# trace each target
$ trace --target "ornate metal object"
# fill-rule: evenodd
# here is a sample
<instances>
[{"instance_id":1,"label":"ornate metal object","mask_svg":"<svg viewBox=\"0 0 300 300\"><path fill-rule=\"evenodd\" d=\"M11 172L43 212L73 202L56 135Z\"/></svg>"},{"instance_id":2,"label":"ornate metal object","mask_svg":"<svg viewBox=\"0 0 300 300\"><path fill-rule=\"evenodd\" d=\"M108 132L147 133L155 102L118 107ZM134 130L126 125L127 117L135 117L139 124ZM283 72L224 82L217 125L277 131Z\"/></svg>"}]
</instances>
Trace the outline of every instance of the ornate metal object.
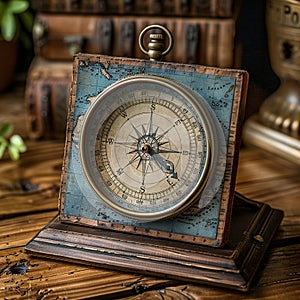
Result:
<instances>
[{"instance_id":1,"label":"ornate metal object","mask_svg":"<svg viewBox=\"0 0 300 300\"><path fill-rule=\"evenodd\" d=\"M245 143L254 145L284 157L298 164L300 163L300 2L293 0L267 0L266 16L269 50L272 67L275 72L281 79L281 84L278 90L266 99L262 105L257 116L251 119L245 124L244 133L244 137Z\"/></svg>"},{"instance_id":2,"label":"ornate metal object","mask_svg":"<svg viewBox=\"0 0 300 300\"><path fill-rule=\"evenodd\" d=\"M294 137L299 139L300 133L300 2L292 0L283 0L279 1L269 0L267 3L267 25L269 44L269 49L272 67L275 72L281 79L281 84L278 90L267 99L261 107L259 114L259 122Z\"/></svg>"}]
</instances>

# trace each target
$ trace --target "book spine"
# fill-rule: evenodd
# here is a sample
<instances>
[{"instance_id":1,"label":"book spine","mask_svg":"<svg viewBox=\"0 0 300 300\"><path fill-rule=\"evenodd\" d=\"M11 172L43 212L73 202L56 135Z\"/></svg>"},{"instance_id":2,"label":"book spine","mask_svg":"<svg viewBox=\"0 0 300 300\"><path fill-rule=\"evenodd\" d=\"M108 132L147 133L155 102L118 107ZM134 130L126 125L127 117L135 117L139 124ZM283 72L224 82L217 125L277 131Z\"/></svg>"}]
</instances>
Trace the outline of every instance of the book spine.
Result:
<instances>
[{"instance_id":1,"label":"book spine","mask_svg":"<svg viewBox=\"0 0 300 300\"><path fill-rule=\"evenodd\" d=\"M40 58L35 58L32 63L29 69L25 92L26 122L27 133L29 138L33 139L46 138L63 138L65 134L65 130L67 107L72 77L72 62L65 63L61 62L53 62L45 61Z\"/></svg>"},{"instance_id":2,"label":"book spine","mask_svg":"<svg viewBox=\"0 0 300 300\"><path fill-rule=\"evenodd\" d=\"M36 25L43 34L35 38L35 43L36 55L49 59L71 60L74 54L80 52L138 58L146 58L139 48L137 40L140 33L145 27L151 24L162 24L168 28L173 34L174 44L173 50L166 56L165 60L183 63L187 63L204 64L214 66L232 67L233 57L235 26L235 21L231 19L201 18L178 18L148 17L116 16L102 16L86 15L82 16L49 14L38 14L36 18ZM40 30L41 26L45 29Z\"/></svg>"},{"instance_id":3,"label":"book spine","mask_svg":"<svg viewBox=\"0 0 300 300\"><path fill-rule=\"evenodd\" d=\"M225 21L223 25L224 26L219 26L218 44L217 57L217 64L219 67L223 67L234 66L235 64L236 50L235 52L236 46L236 45L234 41L235 33L236 29L234 24L230 21L228 22ZM228 40L231 39L231 41Z\"/></svg>"},{"instance_id":4,"label":"book spine","mask_svg":"<svg viewBox=\"0 0 300 300\"><path fill-rule=\"evenodd\" d=\"M70 13L109 14L133 15L170 16L208 17L232 17L233 13L233 0L113 0L48 0L33 0L33 7L37 12L54 13Z\"/></svg>"},{"instance_id":5,"label":"book spine","mask_svg":"<svg viewBox=\"0 0 300 300\"><path fill-rule=\"evenodd\" d=\"M205 49L206 55L205 60L205 64L212 66L216 66L218 61L218 47L220 47L219 42L219 38L220 28L223 26L219 26L219 22L215 21L217 22L210 22L207 27L206 40L206 45ZM227 42L226 45L227 47Z\"/></svg>"}]
</instances>

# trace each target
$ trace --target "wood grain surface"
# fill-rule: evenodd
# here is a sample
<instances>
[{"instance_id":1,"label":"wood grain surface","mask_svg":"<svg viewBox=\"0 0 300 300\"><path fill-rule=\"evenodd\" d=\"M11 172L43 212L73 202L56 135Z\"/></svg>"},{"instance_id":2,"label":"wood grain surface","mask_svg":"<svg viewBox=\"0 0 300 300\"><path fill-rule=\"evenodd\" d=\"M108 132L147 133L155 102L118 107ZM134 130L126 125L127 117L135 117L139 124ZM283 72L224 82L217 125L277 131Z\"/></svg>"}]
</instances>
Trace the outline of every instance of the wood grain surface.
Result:
<instances>
[{"instance_id":1,"label":"wood grain surface","mask_svg":"<svg viewBox=\"0 0 300 300\"><path fill-rule=\"evenodd\" d=\"M0 161L0 299L136 299L231 299L300 299L300 169L286 161L255 149L242 148L240 155L236 190L250 198L270 204L272 207L284 210L285 215L281 225L270 247L249 293L244 293L203 285L172 281L156 277L125 273L71 263L39 258L24 253L23 247L45 225L57 214L57 204L63 152L63 141L27 141L28 151L16 162L11 162L7 157ZM17 131L25 136L22 93L4 95L0 96L0 122L7 119L12 120Z\"/></svg>"}]
</instances>

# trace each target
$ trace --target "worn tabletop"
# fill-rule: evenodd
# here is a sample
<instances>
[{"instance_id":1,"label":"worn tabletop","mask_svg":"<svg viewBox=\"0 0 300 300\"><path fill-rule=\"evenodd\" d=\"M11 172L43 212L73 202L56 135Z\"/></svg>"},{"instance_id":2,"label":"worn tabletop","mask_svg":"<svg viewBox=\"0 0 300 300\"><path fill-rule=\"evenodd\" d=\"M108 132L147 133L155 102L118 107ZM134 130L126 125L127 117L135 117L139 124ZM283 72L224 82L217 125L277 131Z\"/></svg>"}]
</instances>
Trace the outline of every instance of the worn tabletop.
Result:
<instances>
[{"instance_id":1,"label":"worn tabletop","mask_svg":"<svg viewBox=\"0 0 300 300\"><path fill-rule=\"evenodd\" d=\"M26 141L28 150L19 161L13 162L6 157L0 161L0 299L158 299L300 299L300 168L289 162L256 149L242 148L240 155L236 188L237 191L252 199L267 203L273 207L284 211L284 218L276 235L269 248L249 293L237 292L209 286L168 280L161 278L120 272L70 263L38 258L24 253L24 246L30 240L57 214L57 203L63 152L63 141L51 141ZM0 123L10 120L14 123L16 132L26 136L23 96L22 92L0 95Z\"/></svg>"}]
</instances>

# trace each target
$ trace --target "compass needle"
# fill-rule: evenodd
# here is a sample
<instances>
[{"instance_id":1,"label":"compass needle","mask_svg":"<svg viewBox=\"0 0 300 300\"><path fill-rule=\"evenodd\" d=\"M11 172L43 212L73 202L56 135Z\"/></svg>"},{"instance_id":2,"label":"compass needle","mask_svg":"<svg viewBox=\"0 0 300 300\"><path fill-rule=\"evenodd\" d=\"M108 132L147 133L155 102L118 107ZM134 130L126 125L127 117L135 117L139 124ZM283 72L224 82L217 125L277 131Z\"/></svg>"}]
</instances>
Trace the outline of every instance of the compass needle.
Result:
<instances>
[{"instance_id":1,"label":"compass needle","mask_svg":"<svg viewBox=\"0 0 300 300\"><path fill-rule=\"evenodd\" d=\"M153 109L155 108L155 104L152 104L150 112L150 115L148 127L148 134L150 137L153 133Z\"/></svg>"},{"instance_id":2,"label":"compass needle","mask_svg":"<svg viewBox=\"0 0 300 300\"><path fill-rule=\"evenodd\" d=\"M114 144L127 146L130 147L131 147L135 145L131 142L123 141L114 141Z\"/></svg>"},{"instance_id":3,"label":"compass needle","mask_svg":"<svg viewBox=\"0 0 300 300\"><path fill-rule=\"evenodd\" d=\"M139 151L136 149L133 150L126 153L129 154L137 153Z\"/></svg>"},{"instance_id":4,"label":"compass needle","mask_svg":"<svg viewBox=\"0 0 300 300\"><path fill-rule=\"evenodd\" d=\"M135 140L138 140L139 138L140 137L136 137L132 135L130 135L128 136Z\"/></svg>"},{"instance_id":5,"label":"compass needle","mask_svg":"<svg viewBox=\"0 0 300 300\"><path fill-rule=\"evenodd\" d=\"M167 141L159 143L159 146L161 146L169 143L169 141Z\"/></svg>"},{"instance_id":6,"label":"compass needle","mask_svg":"<svg viewBox=\"0 0 300 300\"><path fill-rule=\"evenodd\" d=\"M135 155L122 169L124 169L130 165L132 165L139 157L139 155ZM140 160L139 163L137 164L140 164Z\"/></svg>"},{"instance_id":7,"label":"compass needle","mask_svg":"<svg viewBox=\"0 0 300 300\"><path fill-rule=\"evenodd\" d=\"M138 138L142 137L143 135L131 121L129 118L128 120L135 132Z\"/></svg>"},{"instance_id":8,"label":"compass needle","mask_svg":"<svg viewBox=\"0 0 300 300\"><path fill-rule=\"evenodd\" d=\"M159 127L156 128L156 129L152 134L153 137L156 137Z\"/></svg>"},{"instance_id":9,"label":"compass needle","mask_svg":"<svg viewBox=\"0 0 300 300\"><path fill-rule=\"evenodd\" d=\"M167 160L165 160L162 156L157 153L150 153L151 156L157 164L160 169L165 173L171 174L174 173L174 165L171 161Z\"/></svg>"},{"instance_id":10,"label":"compass needle","mask_svg":"<svg viewBox=\"0 0 300 300\"><path fill-rule=\"evenodd\" d=\"M149 160L143 159L142 162L142 184L144 187L145 183L145 180L148 169L150 165Z\"/></svg>"},{"instance_id":11,"label":"compass needle","mask_svg":"<svg viewBox=\"0 0 300 300\"><path fill-rule=\"evenodd\" d=\"M130 154L136 152L136 143L130 142L124 142L114 141L114 144L120 146L122 146L127 149L131 149L134 148L134 149L126 153Z\"/></svg>"},{"instance_id":12,"label":"compass needle","mask_svg":"<svg viewBox=\"0 0 300 300\"><path fill-rule=\"evenodd\" d=\"M181 151L169 149L159 149L159 153L183 153Z\"/></svg>"},{"instance_id":13,"label":"compass needle","mask_svg":"<svg viewBox=\"0 0 300 300\"><path fill-rule=\"evenodd\" d=\"M171 125L173 126L169 128L158 137L157 138L158 142L160 140L168 134L174 127L174 125Z\"/></svg>"},{"instance_id":14,"label":"compass needle","mask_svg":"<svg viewBox=\"0 0 300 300\"><path fill-rule=\"evenodd\" d=\"M142 126L143 134L146 135L147 131L145 127L144 126L143 124Z\"/></svg>"}]
</instances>

